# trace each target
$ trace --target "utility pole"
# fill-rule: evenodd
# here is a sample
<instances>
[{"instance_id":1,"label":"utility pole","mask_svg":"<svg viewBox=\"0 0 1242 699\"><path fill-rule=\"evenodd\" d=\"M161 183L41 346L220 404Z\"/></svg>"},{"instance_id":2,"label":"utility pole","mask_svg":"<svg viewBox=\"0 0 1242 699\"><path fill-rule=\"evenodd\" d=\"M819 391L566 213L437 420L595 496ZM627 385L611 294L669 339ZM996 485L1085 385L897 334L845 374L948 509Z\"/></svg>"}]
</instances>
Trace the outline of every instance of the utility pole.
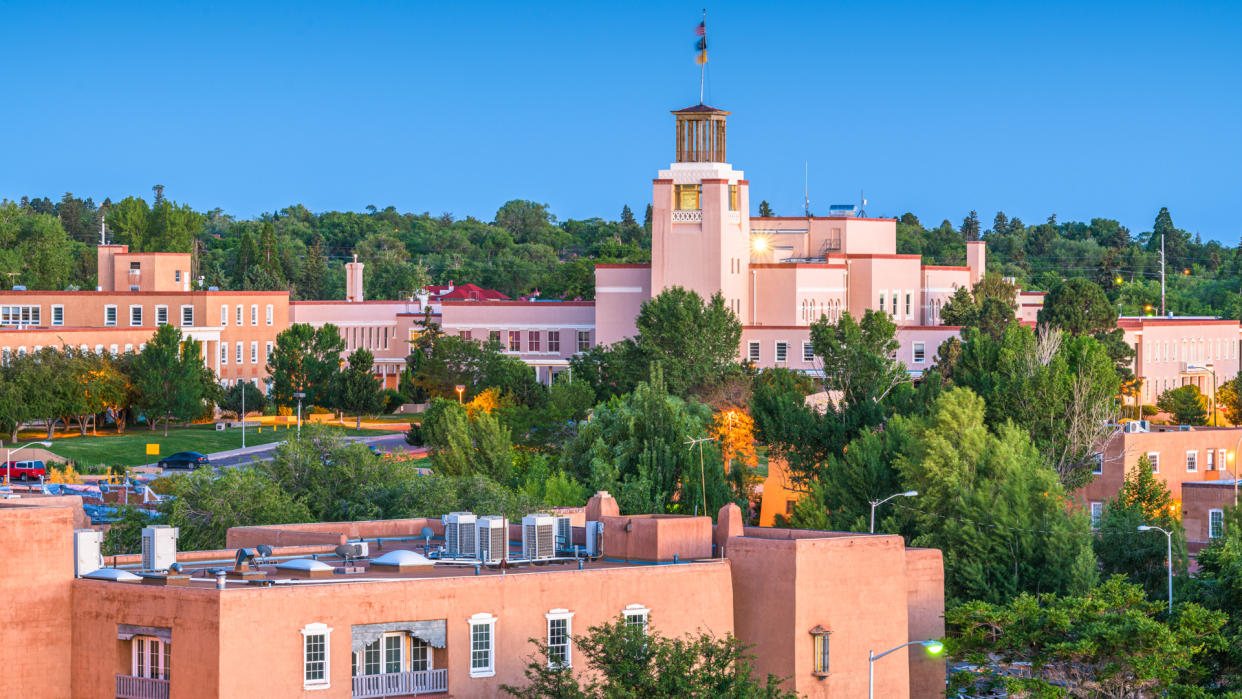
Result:
<instances>
[{"instance_id":1,"label":"utility pole","mask_svg":"<svg viewBox=\"0 0 1242 699\"><path fill-rule=\"evenodd\" d=\"M696 439L692 438L687 439L685 443L691 448L696 444L700 446L700 464L701 490L703 513L706 516L710 516L707 512L706 502L705 479L705 475L703 457L703 443L707 441L714 441L714 437L709 436Z\"/></svg>"}]
</instances>

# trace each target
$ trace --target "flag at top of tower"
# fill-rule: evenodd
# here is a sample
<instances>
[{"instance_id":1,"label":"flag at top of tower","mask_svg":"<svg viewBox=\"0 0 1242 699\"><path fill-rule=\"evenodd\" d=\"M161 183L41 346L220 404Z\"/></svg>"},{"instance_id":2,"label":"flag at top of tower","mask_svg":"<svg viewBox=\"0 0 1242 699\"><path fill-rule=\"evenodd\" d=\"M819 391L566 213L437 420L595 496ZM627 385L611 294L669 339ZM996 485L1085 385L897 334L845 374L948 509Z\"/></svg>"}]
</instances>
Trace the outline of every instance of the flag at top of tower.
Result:
<instances>
[{"instance_id":1,"label":"flag at top of tower","mask_svg":"<svg viewBox=\"0 0 1242 699\"><path fill-rule=\"evenodd\" d=\"M695 50L697 51L696 62L701 65L707 63L707 44L705 36L705 19L697 27L695 33L699 38L695 45Z\"/></svg>"}]
</instances>

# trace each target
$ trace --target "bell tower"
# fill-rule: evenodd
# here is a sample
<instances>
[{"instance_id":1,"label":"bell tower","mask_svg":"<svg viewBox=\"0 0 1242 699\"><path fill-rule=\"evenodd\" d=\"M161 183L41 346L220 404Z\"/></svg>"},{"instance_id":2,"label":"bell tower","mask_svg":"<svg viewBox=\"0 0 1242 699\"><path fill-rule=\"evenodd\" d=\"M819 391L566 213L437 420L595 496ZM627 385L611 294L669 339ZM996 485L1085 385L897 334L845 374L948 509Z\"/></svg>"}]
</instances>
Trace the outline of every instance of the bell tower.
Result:
<instances>
[{"instance_id":1,"label":"bell tower","mask_svg":"<svg viewBox=\"0 0 1242 699\"><path fill-rule=\"evenodd\" d=\"M744 324L749 323L749 242L748 185L743 172L735 170L726 162L726 123L730 112L701 104L671 112L675 118L675 161L653 181L651 292L653 296L670 287L680 286L697 292L706 301L718 291L722 294L727 305Z\"/></svg>"}]
</instances>

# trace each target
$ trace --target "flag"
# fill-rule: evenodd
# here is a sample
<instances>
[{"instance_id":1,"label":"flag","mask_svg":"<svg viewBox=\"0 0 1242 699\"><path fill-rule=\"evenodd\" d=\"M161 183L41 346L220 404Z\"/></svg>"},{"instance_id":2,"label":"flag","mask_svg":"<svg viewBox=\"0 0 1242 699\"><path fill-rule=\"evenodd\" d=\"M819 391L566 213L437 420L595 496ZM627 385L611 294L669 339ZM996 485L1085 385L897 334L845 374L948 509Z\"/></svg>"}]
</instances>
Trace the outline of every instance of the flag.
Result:
<instances>
[{"instance_id":1,"label":"flag","mask_svg":"<svg viewBox=\"0 0 1242 699\"><path fill-rule=\"evenodd\" d=\"M707 44L705 36L705 20L698 25L695 33L699 38L695 44L695 49L697 53L696 58L696 62L700 65L707 63Z\"/></svg>"},{"instance_id":2,"label":"flag","mask_svg":"<svg viewBox=\"0 0 1242 699\"><path fill-rule=\"evenodd\" d=\"M705 21L702 21L697 27L695 31L696 36L702 37L705 36Z\"/></svg>"}]
</instances>

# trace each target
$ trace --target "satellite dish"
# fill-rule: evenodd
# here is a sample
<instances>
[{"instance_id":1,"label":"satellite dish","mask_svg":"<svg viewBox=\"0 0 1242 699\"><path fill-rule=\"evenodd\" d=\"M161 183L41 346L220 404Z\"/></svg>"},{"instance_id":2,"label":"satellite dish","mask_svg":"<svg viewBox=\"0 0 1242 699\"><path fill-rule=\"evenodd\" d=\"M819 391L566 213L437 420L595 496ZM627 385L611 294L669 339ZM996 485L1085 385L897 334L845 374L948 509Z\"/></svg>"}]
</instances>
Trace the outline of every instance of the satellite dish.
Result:
<instances>
[{"instance_id":1,"label":"satellite dish","mask_svg":"<svg viewBox=\"0 0 1242 699\"><path fill-rule=\"evenodd\" d=\"M264 559L269 558L273 555L273 550L271 546L265 544L261 544L256 546L256 550L259 557Z\"/></svg>"},{"instance_id":2,"label":"satellite dish","mask_svg":"<svg viewBox=\"0 0 1242 699\"><path fill-rule=\"evenodd\" d=\"M342 544L335 547L334 552L347 563L350 562L355 554L355 549L352 545L346 544Z\"/></svg>"},{"instance_id":3,"label":"satellite dish","mask_svg":"<svg viewBox=\"0 0 1242 699\"><path fill-rule=\"evenodd\" d=\"M434 534L433 530L428 526L424 526L421 531L421 535L428 543Z\"/></svg>"}]
</instances>

